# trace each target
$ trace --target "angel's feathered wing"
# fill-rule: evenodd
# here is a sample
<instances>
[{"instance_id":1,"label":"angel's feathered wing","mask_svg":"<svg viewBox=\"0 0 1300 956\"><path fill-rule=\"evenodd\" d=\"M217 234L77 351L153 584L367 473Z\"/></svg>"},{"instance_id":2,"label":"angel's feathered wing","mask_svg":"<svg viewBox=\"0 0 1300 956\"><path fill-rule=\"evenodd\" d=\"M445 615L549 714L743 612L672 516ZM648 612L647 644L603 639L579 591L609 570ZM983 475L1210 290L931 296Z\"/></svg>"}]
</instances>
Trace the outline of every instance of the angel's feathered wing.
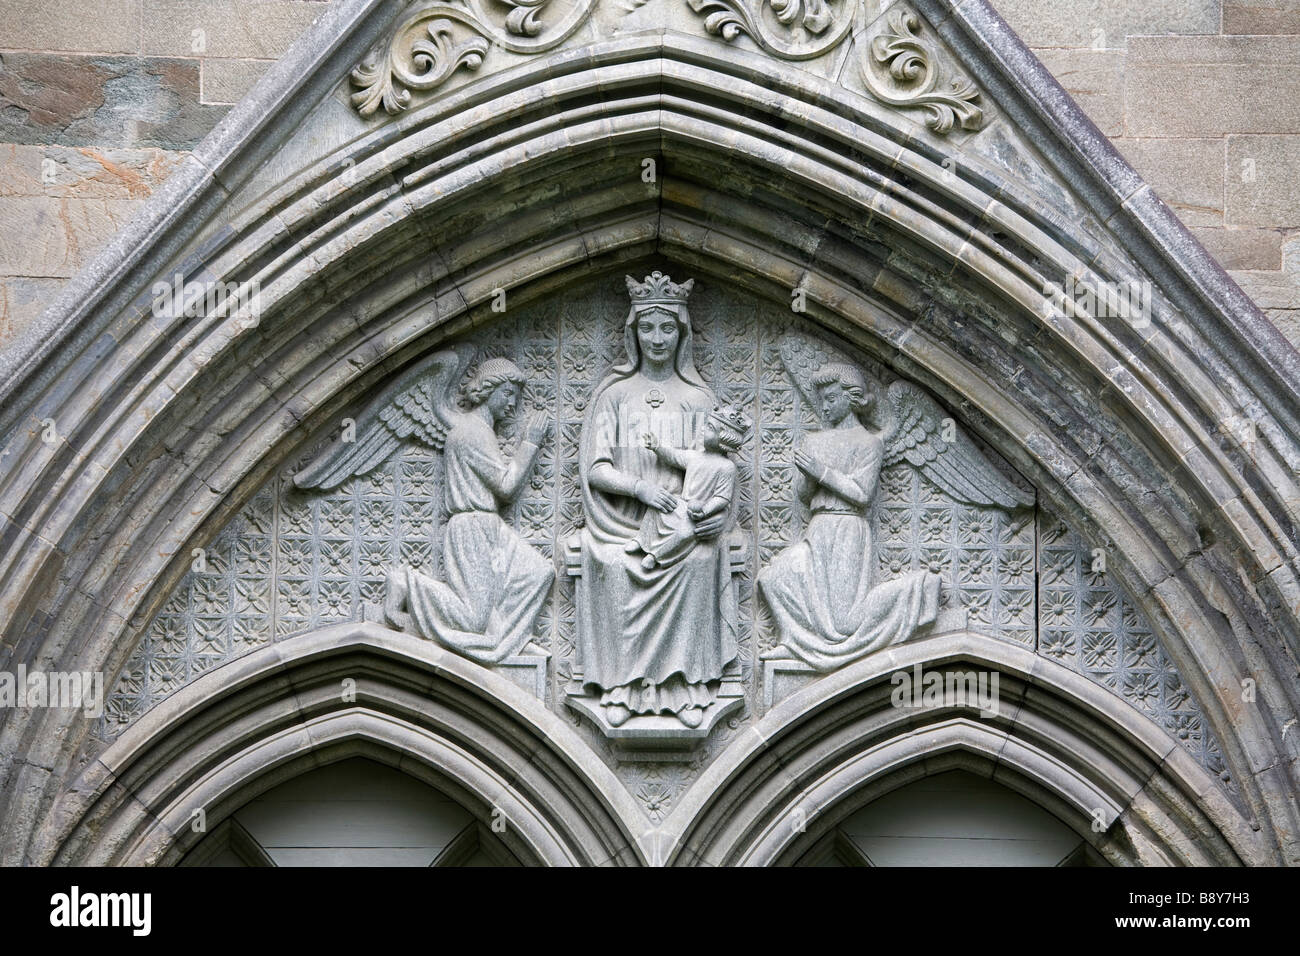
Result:
<instances>
[{"instance_id":1,"label":"angel's feathered wing","mask_svg":"<svg viewBox=\"0 0 1300 956\"><path fill-rule=\"evenodd\" d=\"M943 438L945 414L939 405L917 387L897 380L887 388L886 428L882 436L885 446L883 467L905 460L921 471L927 478L954 499L966 504L997 507L1011 510L1033 505L1033 494L1019 488L992 466L969 438L954 427L950 427L951 443Z\"/></svg>"},{"instance_id":2,"label":"angel's feathered wing","mask_svg":"<svg viewBox=\"0 0 1300 956\"><path fill-rule=\"evenodd\" d=\"M405 373L389 386L379 398L370 404L356 423L354 442L337 441L314 461L296 474L293 479L296 486L305 489L332 489L353 476L366 474L382 464L407 441L414 440L437 451L442 450L447 434L458 415L453 398L453 391L468 364L469 350L438 352Z\"/></svg>"}]
</instances>

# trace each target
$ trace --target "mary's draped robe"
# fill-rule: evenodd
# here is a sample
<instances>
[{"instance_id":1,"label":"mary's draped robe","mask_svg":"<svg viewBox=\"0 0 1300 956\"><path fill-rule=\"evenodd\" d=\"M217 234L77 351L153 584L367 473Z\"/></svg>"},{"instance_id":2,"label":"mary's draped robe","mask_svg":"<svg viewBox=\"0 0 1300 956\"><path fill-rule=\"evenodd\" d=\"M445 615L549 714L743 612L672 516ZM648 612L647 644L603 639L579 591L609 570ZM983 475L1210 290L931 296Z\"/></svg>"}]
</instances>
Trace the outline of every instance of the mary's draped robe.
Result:
<instances>
[{"instance_id":1,"label":"mary's draped robe","mask_svg":"<svg viewBox=\"0 0 1300 956\"><path fill-rule=\"evenodd\" d=\"M578 656L586 688L599 694L602 704L623 704L634 713L678 713L687 706L707 707L714 699L709 684L720 680L725 666L736 656L736 605L725 536L696 541L683 558L665 567L643 570L640 555L627 553L624 546L638 533L646 507L632 496L597 490L588 483L593 470L603 470L630 492L640 478L676 494L682 490L682 472L664 465L641 443L641 433L652 432L665 447L690 448L717 400L709 389L674 376L660 383L634 372L607 378L597 390L583 428L581 462L586 520L583 532L582 574L577 588Z\"/></svg>"}]
</instances>

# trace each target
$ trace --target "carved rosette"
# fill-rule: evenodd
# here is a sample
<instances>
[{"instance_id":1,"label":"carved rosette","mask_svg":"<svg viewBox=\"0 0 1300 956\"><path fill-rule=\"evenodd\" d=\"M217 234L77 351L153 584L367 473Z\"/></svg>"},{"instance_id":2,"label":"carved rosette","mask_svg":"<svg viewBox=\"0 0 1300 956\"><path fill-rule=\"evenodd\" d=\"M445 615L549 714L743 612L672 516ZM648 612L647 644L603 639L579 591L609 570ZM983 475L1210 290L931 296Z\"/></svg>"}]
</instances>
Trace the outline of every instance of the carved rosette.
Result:
<instances>
[{"instance_id":1,"label":"carved rosette","mask_svg":"<svg viewBox=\"0 0 1300 956\"><path fill-rule=\"evenodd\" d=\"M687 0L692 10L704 18L704 26L707 32L729 42L744 34L772 55L791 60L809 59L822 55L842 43L851 27L860 0Z\"/></svg>"},{"instance_id":2,"label":"carved rosette","mask_svg":"<svg viewBox=\"0 0 1300 956\"><path fill-rule=\"evenodd\" d=\"M536 53L551 49L570 37L589 16L598 0L464 0L460 3L438 3L425 5L401 23L384 44L369 55L351 74L351 83L359 89L352 96L352 103L364 117L373 114L381 107L392 116L410 106L412 90L427 91L441 86L460 68L477 71L491 47L496 46L514 53Z\"/></svg>"},{"instance_id":3,"label":"carved rosette","mask_svg":"<svg viewBox=\"0 0 1300 956\"><path fill-rule=\"evenodd\" d=\"M899 109L917 109L923 112L926 125L937 134L944 135L956 127L971 131L980 129L984 122L984 112L978 104L980 92L972 82L944 65L941 51L918 14L901 3L892 9L871 29L875 34L866 45L860 63L863 80L869 92L880 101Z\"/></svg>"}]
</instances>

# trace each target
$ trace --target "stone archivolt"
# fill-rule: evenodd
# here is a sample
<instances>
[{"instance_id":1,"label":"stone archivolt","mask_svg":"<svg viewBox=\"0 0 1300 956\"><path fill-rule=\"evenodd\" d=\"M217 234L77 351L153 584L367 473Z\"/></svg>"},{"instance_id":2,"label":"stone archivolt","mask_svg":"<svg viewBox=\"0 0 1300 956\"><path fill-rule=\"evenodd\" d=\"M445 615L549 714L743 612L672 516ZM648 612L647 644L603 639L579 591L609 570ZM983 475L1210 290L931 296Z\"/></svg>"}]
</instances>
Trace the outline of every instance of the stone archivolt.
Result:
<instances>
[{"instance_id":1,"label":"stone archivolt","mask_svg":"<svg viewBox=\"0 0 1300 956\"><path fill-rule=\"evenodd\" d=\"M291 476L318 451L310 443L368 405L395 376L453 342L517 361L556 428L503 522L559 567L561 542L579 528L573 468L586 401L617 355L618 278L634 268L697 276L702 378L759 424L736 508L753 545L736 573L739 663L749 723L722 721L687 761L625 760L561 698L572 664L573 581L560 574L535 629L552 653L542 728L569 719L560 765L616 774L650 840L672 838L702 859L778 859L721 844L765 828L768 811L749 804L733 817L727 788L762 794L764 767L804 766L791 792L818 786L824 748L851 696L871 722L890 668L904 661L982 663L1022 675L1026 720L989 729L969 714L937 712L927 740L944 753L1011 753L1048 794L1082 808L1096 791L1114 801L1115 841L1162 844L1139 861L1295 863L1294 664L1298 624L1296 563L1297 365L1293 352L1113 152L984 3L913 2L995 104L997 122L945 140L816 72L817 62L768 59L749 41L651 28L481 71L374 129L347 104L350 71L393 32L392 4L342 0L230 118L0 365L1 644L15 660L123 675L113 712L134 725L107 747L77 714L9 711L0 718L0 861L85 861L101 829L80 803L107 791L122 811L119 834L162 810L157 859L188 806L142 806L132 794L183 790L184 766L138 760L141 777L116 775L166 734L167 719L196 707L236 723L245 664L275 674L281 650L383 598L385 561L437 567L442 486L437 453L402 448L374 471L320 492L294 489ZM806 335L882 384L902 378L925 390L1023 491L1037 489L1034 523L953 500L907 465L881 471L874 531L882 578L926 567L944 577L965 630L918 635L797 688L762 714L767 676L753 658L776 644L753 578L803 533L789 454L802 427L801 397L778 355L794 287L807 293ZM385 660L417 660L400 705L436 752L459 717L427 721L420 694L442 708L478 682L481 700L525 697L503 675L413 636L362 623L379 698L392 691ZM261 281L261 321L151 314L150 284L177 271L218 281ZM1044 308L1044 292L1071 277L1155 285L1144 328ZM253 757L242 794L265 772L269 737L311 750L313 737L271 679L256 730L226 726ZM892 714L881 764L844 769L844 807L907 757L911 716ZM755 307L740 315L708 289L749 292L774 325L754 336ZM341 739L355 727L325 681L316 687ZM186 579L192 548L209 547L217 574ZM1252 416L1249 448L1221 427L1224 413ZM219 761L221 749L161 747L186 761ZM535 768L512 756L482 786ZM1239 791L1230 800L1215 783L1219 753ZM491 302L504 288L512 311L495 325ZM393 726L369 714L365 733L391 737ZM40 422L53 416L59 440L42 442ZM611 844L599 840L583 858L608 860ZM639 176L648 154L660 174L652 184ZM534 693L515 710L543 710Z\"/></svg>"}]
</instances>

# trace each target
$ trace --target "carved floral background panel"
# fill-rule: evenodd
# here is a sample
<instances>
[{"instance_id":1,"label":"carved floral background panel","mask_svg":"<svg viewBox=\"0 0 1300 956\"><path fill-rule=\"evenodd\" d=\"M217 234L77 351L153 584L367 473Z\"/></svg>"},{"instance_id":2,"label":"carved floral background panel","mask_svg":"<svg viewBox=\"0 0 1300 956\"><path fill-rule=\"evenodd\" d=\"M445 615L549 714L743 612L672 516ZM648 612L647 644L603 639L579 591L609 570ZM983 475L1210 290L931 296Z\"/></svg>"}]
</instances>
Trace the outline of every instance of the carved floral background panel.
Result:
<instances>
[{"instance_id":1,"label":"carved floral background panel","mask_svg":"<svg viewBox=\"0 0 1300 956\"><path fill-rule=\"evenodd\" d=\"M1039 515L1039 654L1062 663L1128 701L1174 736L1192 755L1234 792L1236 788L1226 769L1219 744L1206 723L1203 713L1140 612L1106 573L1105 556L1051 515Z\"/></svg>"},{"instance_id":2,"label":"carved floral background panel","mask_svg":"<svg viewBox=\"0 0 1300 956\"><path fill-rule=\"evenodd\" d=\"M528 377L519 412L541 411L556 423L520 496L502 515L532 546L557 564L557 579L535 626L536 640L552 652L545 703L571 724L618 774L652 820L663 819L698 772L757 713L763 690L756 655L776 644L771 621L753 586L758 570L802 535L808 516L796 498L792 454L816 420L787 365L790 354L801 355L794 374L835 361L851 360L879 382L889 373L790 313L738 292L699 282L689 301L697 369L723 402L741 405L755 423L754 433L736 456L740 481L736 528L750 540L748 565L738 577L740 666L748 708L717 727L694 753L662 762L618 752L602 734L563 703L575 652L574 581L562 571L564 544L582 522L577 462L581 423L597 383L624 357L623 329L628 303L621 274L587 283L549 301L523 307L469 336L475 364L496 355L513 359ZM275 640L362 616L364 605L382 603L386 569L404 564L442 578L443 457L419 446L406 446L377 469L326 492L298 490L290 476L328 441L326 435L253 497L241 514L206 546L206 568L189 572L155 617L112 693L99 731L113 739L152 706L212 667ZM872 519L880 580L927 568L942 577L939 629L963 627L1030 648L1063 662L1133 704L1175 736L1204 766L1222 774L1222 756L1195 702L1137 611L1110 582L1091 573L1089 549L1054 518L984 507L955 502L908 464L883 470ZM1024 482L986 448L985 453L1013 482ZM507 453L516 443L510 427L500 439Z\"/></svg>"}]
</instances>

